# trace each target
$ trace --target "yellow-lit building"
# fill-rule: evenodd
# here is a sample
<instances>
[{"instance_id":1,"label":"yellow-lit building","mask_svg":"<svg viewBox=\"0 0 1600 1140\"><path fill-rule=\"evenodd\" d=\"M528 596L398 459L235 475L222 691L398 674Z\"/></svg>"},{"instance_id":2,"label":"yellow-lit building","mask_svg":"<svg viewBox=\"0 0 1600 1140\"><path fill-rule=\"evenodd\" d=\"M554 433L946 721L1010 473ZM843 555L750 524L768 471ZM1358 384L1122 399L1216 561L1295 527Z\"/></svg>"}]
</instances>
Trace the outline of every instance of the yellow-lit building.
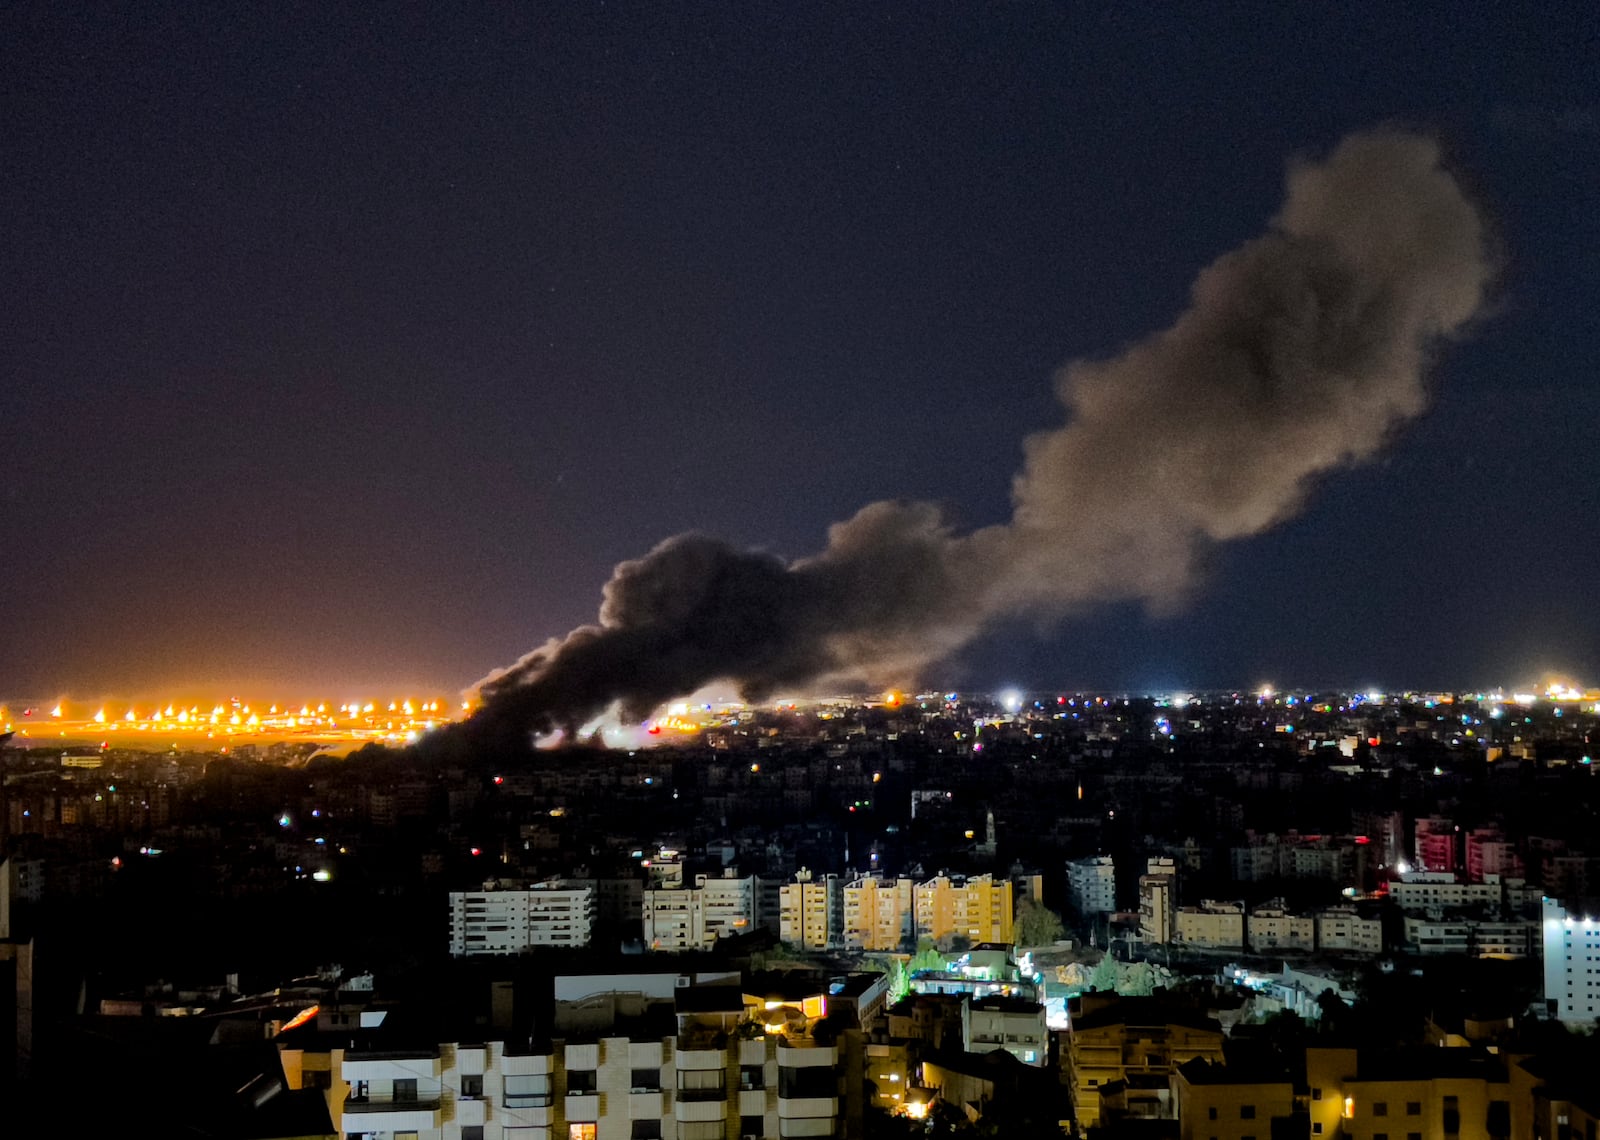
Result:
<instances>
[{"instance_id":1,"label":"yellow-lit building","mask_svg":"<svg viewBox=\"0 0 1600 1140\"><path fill-rule=\"evenodd\" d=\"M1242 948L1245 944L1245 917L1243 904L1206 900L1199 906L1177 908L1175 927L1175 941L1194 947L1206 949L1225 949Z\"/></svg>"},{"instance_id":2,"label":"yellow-lit building","mask_svg":"<svg viewBox=\"0 0 1600 1140\"><path fill-rule=\"evenodd\" d=\"M1200 1060L1178 1066L1171 1079L1179 1125L1179 1140L1268 1140L1275 1135L1274 1121L1286 1121L1295 1111L1294 1087L1287 1075L1249 1073Z\"/></svg>"},{"instance_id":3,"label":"yellow-lit building","mask_svg":"<svg viewBox=\"0 0 1600 1140\"><path fill-rule=\"evenodd\" d=\"M1512 1088L1502 1059L1468 1049L1422 1048L1366 1055L1349 1048L1309 1048L1305 1056L1312 1135L1358 1140L1507 1140L1512 1134Z\"/></svg>"},{"instance_id":4,"label":"yellow-lit building","mask_svg":"<svg viewBox=\"0 0 1600 1140\"><path fill-rule=\"evenodd\" d=\"M915 933L918 938L927 937L937 940L956 935L965 936L974 945L981 943L1009 943L1013 942L1014 890L1011 881L997 881L987 874L964 879L941 876L915 886L914 897Z\"/></svg>"},{"instance_id":5,"label":"yellow-lit building","mask_svg":"<svg viewBox=\"0 0 1600 1140\"><path fill-rule=\"evenodd\" d=\"M840 881L837 875L827 875L817 879L809 869L801 869L794 877L794 881L783 885L779 892L779 936L784 942L809 949L820 950L835 947L842 933L837 927L839 907Z\"/></svg>"},{"instance_id":6,"label":"yellow-lit building","mask_svg":"<svg viewBox=\"0 0 1600 1140\"><path fill-rule=\"evenodd\" d=\"M913 880L903 878L888 880L874 875L853 880L843 888L843 945L848 949L874 951L899 951L912 941L914 925Z\"/></svg>"},{"instance_id":7,"label":"yellow-lit building","mask_svg":"<svg viewBox=\"0 0 1600 1140\"><path fill-rule=\"evenodd\" d=\"M903 1040L868 1042L864 1047L866 1079L872 1091L871 1105L892 1113L906 1111L907 1095L911 1087L911 1067L908 1044Z\"/></svg>"},{"instance_id":8,"label":"yellow-lit building","mask_svg":"<svg viewBox=\"0 0 1600 1140\"><path fill-rule=\"evenodd\" d=\"M1100 1088L1109 1083L1143 1075L1168 1075L1178 1066L1199 1058L1219 1065L1223 1059L1223 1035L1219 1022L1194 1010L1152 998L1129 998L1091 993L1084 994L1071 1014L1071 1027L1066 1039L1068 1080L1079 1128L1087 1128L1100 1124ZM1269 1140L1265 1129L1259 1140Z\"/></svg>"}]
</instances>

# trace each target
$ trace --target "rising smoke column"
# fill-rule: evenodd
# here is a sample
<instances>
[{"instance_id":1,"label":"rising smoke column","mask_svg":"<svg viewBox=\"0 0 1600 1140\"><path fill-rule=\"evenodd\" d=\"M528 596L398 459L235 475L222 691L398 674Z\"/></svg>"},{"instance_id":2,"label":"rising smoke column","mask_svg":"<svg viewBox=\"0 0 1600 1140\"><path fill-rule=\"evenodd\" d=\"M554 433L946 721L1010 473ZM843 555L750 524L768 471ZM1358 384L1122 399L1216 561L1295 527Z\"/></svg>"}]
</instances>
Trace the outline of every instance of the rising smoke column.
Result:
<instances>
[{"instance_id":1,"label":"rising smoke column","mask_svg":"<svg viewBox=\"0 0 1600 1140\"><path fill-rule=\"evenodd\" d=\"M932 503L878 501L831 528L823 552L792 563L694 533L669 538L641 559L620 563L605 587L597 624L579 628L479 682L474 728L501 741L526 743L529 732L576 726L615 705L632 719L714 680L732 680L750 699L831 676L902 682L955 651L996 620L1024 614L1054 619L1086 604L1135 599L1159 611L1179 604L1194 585L1197 558L1212 544L1255 535L1295 514L1320 474L1368 459L1428 403L1425 367L1438 344L1463 328L1481 307L1492 273L1483 220L1441 161L1437 142L1417 134L1383 129L1347 137L1325 161L1291 165L1284 208L1261 235L1201 271L1186 309L1171 326L1105 359L1073 362L1057 378L1066 423L1027 437L1011 522L957 535Z\"/></svg>"}]
</instances>

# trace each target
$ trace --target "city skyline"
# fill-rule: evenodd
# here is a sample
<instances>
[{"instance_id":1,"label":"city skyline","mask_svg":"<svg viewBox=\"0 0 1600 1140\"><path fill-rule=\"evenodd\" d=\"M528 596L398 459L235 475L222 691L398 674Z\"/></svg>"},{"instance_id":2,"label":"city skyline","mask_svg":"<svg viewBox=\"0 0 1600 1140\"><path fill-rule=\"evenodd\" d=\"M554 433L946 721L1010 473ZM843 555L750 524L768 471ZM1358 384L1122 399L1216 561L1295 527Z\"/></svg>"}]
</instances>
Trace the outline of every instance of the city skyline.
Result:
<instances>
[{"instance_id":1,"label":"city skyline","mask_svg":"<svg viewBox=\"0 0 1600 1140\"><path fill-rule=\"evenodd\" d=\"M743 13L630 22L579 10L504 18L440 13L367 26L329 13L312 32L203 14L137 15L116 29L58 12L6 39L22 111L11 137L23 177L4 190L22 296L5 320L18 363L4 468L3 678L16 693L331 692L357 678L364 690L448 692L591 619L609 568L688 528L794 559L821 548L826 527L878 498L931 498L965 531L1003 522L1024 435L1059 424L1049 378L1070 360L1105 359L1172 322L1197 271L1254 235L1278 211L1285 160L1326 156L1350 132L1398 122L1435 138L1491 223L1502 270L1486 315L1429 370L1430 409L1394 433L1373 464L1321 477L1296 518L1209 552L1184 606L1150 615L1137 600L1093 604L1057 622L1013 615L929 676L957 686L1164 690L1310 680L1350 686L1478 688L1600 669L1586 588L1596 540L1577 509L1594 483L1591 271L1596 97L1578 33L1509 13L1445 25L1402 13L1273 21L1044 13L906 26L861 13L836 23Z\"/></svg>"}]
</instances>

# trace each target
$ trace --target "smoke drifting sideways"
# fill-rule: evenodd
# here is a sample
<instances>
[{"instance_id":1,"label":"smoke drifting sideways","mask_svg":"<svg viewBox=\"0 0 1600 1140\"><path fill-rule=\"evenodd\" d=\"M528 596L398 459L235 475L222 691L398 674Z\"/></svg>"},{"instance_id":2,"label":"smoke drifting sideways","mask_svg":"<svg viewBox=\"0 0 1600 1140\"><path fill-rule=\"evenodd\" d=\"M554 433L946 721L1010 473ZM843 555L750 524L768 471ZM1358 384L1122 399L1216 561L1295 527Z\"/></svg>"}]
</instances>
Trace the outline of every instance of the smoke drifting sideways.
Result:
<instances>
[{"instance_id":1,"label":"smoke drifting sideways","mask_svg":"<svg viewBox=\"0 0 1600 1140\"><path fill-rule=\"evenodd\" d=\"M668 538L641 559L621 563L605 586L598 621L550 642L476 684L481 707L462 727L481 742L525 748L532 734L574 728L609 710L633 720L712 681L732 682L750 700L825 680L904 684L951 655L997 620L1026 616L1053 622L1091 604L1136 600L1155 612L1172 611L1195 589L1198 561L1209 546L1260 533L1296 513L1320 475L1370 458L1429 401L1425 369L1438 345L1463 331L1483 305L1493 274L1484 220L1447 168L1433 138L1381 128L1347 137L1323 160L1291 163L1284 206L1262 235L1215 260L1194 281L1189 306L1170 326L1108 358L1071 362L1056 380L1067 422L1026 437L1010 522L958 534L930 502L875 502L832 528L820 554L793 562L694 533Z\"/></svg>"}]
</instances>

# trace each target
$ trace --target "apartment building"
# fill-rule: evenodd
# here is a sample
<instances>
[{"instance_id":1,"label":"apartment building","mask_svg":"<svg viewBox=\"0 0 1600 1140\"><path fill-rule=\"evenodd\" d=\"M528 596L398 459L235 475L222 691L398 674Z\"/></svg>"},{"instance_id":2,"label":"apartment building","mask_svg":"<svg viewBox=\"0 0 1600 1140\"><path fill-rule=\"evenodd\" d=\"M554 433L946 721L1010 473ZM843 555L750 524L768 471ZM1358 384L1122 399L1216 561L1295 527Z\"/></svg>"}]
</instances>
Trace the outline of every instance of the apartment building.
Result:
<instances>
[{"instance_id":1,"label":"apartment building","mask_svg":"<svg viewBox=\"0 0 1600 1140\"><path fill-rule=\"evenodd\" d=\"M1087 992L1079 998L1077 1008L1070 1009L1071 1031L1067 1036L1066 1070L1078 1127L1091 1128L1101 1123L1100 1088L1133 1077L1146 1080L1170 1075L1176 1067L1198 1058L1221 1064L1223 1035L1219 1022L1195 1010L1154 998L1129 998Z\"/></svg>"},{"instance_id":2,"label":"apartment building","mask_svg":"<svg viewBox=\"0 0 1600 1140\"><path fill-rule=\"evenodd\" d=\"M938 940L956 935L965 936L972 944L1013 942L1014 896L1013 884L1008 880L996 880L989 874L968 877L941 875L914 887L913 900L916 938L927 937Z\"/></svg>"},{"instance_id":3,"label":"apartment building","mask_svg":"<svg viewBox=\"0 0 1600 1140\"><path fill-rule=\"evenodd\" d=\"M1316 945L1316 921L1311 916L1294 914L1288 911L1280 898L1252 908L1247 921L1248 945L1254 953L1274 953L1282 951L1307 952L1314 950Z\"/></svg>"},{"instance_id":4,"label":"apartment building","mask_svg":"<svg viewBox=\"0 0 1600 1140\"><path fill-rule=\"evenodd\" d=\"M1600 917L1575 913L1556 900L1546 898L1542 907L1542 944L1545 996L1554 1017L1566 1022L1593 1025L1600 1016Z\"/></svg>"},{"instance_id":5,"label":"apartment building","mask_svg":"<svg viewBox=\"0 0 1600 1140\"><path fill-rule=\"evenodd\" d=\"M1245 946L1245 915L1243 902L1222 902L1207 899L1199 905L1177 908L1173 941L1198 949L1239 949Z\"/></svg>"},{"instance_id":6,"label":"apartment building","mask_svg":"<svg viewBox=\"0 0 1600 1140\"><path fill-rule=\"evenodd\" d=\"M844 885L839 875L829 874L818 878L808 869L803 868L796 873L792 882L783 884L779 890L779 937L784 942L809 949L820 950L835 948L842 937L844 913Z\"/></svg>"},{"instance_id":7,"label":"apartment building","mask_svg":"<svg viewBox=\"0 0 1600 1140\"><path fill-rule=\"evenodd\" d=\"M912 879L885 879L879 876L866 876L851 881L843 888L842 909L842 943L846 949L877 951L899 951L914 942L916 936L915 885Z\"/></svg>"},{"instance_id":8,"label":"apartment building","mask_svg":"<svg viewBox=\"0 0 1600 1140\"><path fill-rule=\"evenodd\" d=\"M505 881L487 881L482 891L450 892L449 949L452 956L516 954L538 947L581 947L589 945L597 905L592 885L552 880L525 886Z\"/></svg>"},{"instance_id":9,"label":"apartment building","mask_svg":"<svg viewBox=\"0 0 1600 1140\"><path fill-rule=\"evenodd\" d=\"M1177 870L1175 861L1169 857L1155 857L1148 860L1146 873L1139 880L1140 940L1148 943L1163 944L1171 942L1175 935L1177 896Z\"/></svg>"},{"instance_id":10,"label":"apartment building","mask_svg":"<svg viewBox=\"0 0 1600 1140\"><path fill-rule=\"evenodd\" d=\"M790 985L784 997L746 993L740 984L695 984L691 978L666 974L557 979L556 1037L521 1047L500 1040L408 1045L371 1031L357 1048L327 1047L326 1040L347 1045L351 1033L295 1037L279 1046L287 1086L324 1087L336 1132L373 1140L716 1140L791 1137L860 1137L863 1057L859 1031L826 1024L827 986Z\"/></svg>"},{"instance_id":11,"label":"apartment building","mask_svg":"<svg viewBox=\"0 0 1600 1140\"><path fill-rule=\"evenodd\" d=\"M1070 903L1075 913L1081 917L1116 912L1116 890L1114 861L1111 856L1099 856L1079 860L1069 861L1066 865Z\"/></svg>"},{"instance_id":12,"label":"apartment building","mask_svg":"<svg viewBox=\"0 0 1600 1140\"><path fill-rule=\"evenodd\" d=\"M759 923L760 886L756 876L739 878L735 868L726 868L721 876L696 875L693 887L646 888L642 893L643 944L650 950L673 952L708 949L718 940L750 931Z\"/></svg>"},{"instance_id":13,"label":"apartment building","mask_svg":"<svg viewBox=\"0 0 1600 1140\"><path fill-rule=\"evenodd\" d=\"M1318 949L1323 952L1379 955L1383 950L1383 925L1381 919L1363 917L1355 907L1330 907L1319 912L1316 917L1316 936Z\"/></svg>"},{"instance_id":14,"label":"apartment building","mask_svg":"<svg viewBox=\"0 0 1600 1140\"><path fill-rule=\"evenodd\" d=\"M1042 1068L1048 1061L1048 1033L1043 1005L1037 1002L1002 996L991 996L970 1001L968 1019L969 1040L967 1046L968 1052L986 1052L1002 1048L1025 1064Z\"/></svg>"}]
</instances>

